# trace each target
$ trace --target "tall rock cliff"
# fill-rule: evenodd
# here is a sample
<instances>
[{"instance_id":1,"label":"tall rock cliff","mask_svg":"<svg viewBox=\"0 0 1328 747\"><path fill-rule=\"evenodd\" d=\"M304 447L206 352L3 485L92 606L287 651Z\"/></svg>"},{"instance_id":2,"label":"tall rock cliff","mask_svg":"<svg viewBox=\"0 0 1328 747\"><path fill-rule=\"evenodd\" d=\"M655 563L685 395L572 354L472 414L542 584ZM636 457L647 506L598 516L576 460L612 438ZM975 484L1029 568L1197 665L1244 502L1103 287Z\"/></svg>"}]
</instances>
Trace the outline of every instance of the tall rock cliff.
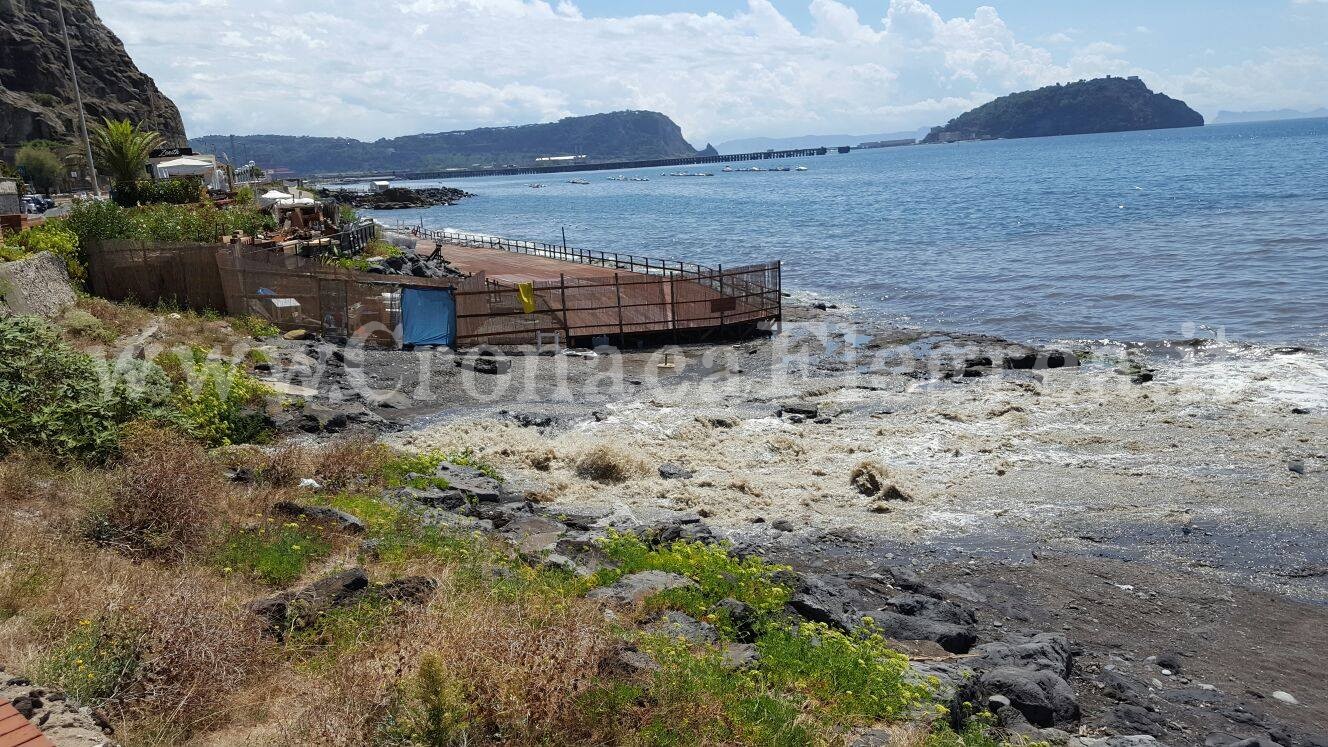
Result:
<instances>
[{"instance_id":1,"label":"tall rock cliff","mask_svg":"<svg viewBox=\"0 0 1328 747\"><path fill-rule=\"evenodd\" d=\"M0 0L0 146L40 138L66 141L77 137L78 129L74 92L60 29L56 0ZM84 102L90 121L99 121L101 117L128 118L158 131L171 144L185 145L187 139L177 106L159 90L152 79L137 68L117 36L100 21L90 0L63 0Z\"/></svg>"},{"instance_id":2,"label":"tall rock cliff","mask_svg":"<svg viewBox=\"0 0 1328 747\"><path fill-rule=\"evenodd\" d=\"M194 138L191 146L204 152L229 152L237 160L256 160L261 166L306 174L383 170L394 171L421 171L474 165L532 164L541 156L583 155L590 162L641 160L694 157L700 153L684 137L679 126L664 114L648 111L622 111L567 118L549 123L412 135L367 142L346 138L267 135L235 136L216 135Z\"/></svg>"}]
</instances>

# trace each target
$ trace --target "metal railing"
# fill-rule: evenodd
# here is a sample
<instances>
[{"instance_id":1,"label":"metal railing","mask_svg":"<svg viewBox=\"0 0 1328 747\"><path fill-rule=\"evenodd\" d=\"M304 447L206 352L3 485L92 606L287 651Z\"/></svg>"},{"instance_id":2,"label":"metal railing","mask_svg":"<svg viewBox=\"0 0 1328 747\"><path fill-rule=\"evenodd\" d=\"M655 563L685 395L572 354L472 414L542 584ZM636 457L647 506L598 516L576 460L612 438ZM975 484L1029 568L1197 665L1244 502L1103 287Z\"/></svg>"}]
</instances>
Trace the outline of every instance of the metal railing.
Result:
<instances>
[{"instance_id":1,"label":"metal railing","mask_svg":"<svg viewBox=\"0 0 1328 747\"><path fill-rule=\"evenodd\" d=\"M491 249L650 275L680 276L689 278L712 275L719 270L694 263L654 258L631 254L573 248L563 245L532 241L511 239L495 236L429 229L406 226L396 226L392 230L447 244Z\"/></svg>"}]
</instances>

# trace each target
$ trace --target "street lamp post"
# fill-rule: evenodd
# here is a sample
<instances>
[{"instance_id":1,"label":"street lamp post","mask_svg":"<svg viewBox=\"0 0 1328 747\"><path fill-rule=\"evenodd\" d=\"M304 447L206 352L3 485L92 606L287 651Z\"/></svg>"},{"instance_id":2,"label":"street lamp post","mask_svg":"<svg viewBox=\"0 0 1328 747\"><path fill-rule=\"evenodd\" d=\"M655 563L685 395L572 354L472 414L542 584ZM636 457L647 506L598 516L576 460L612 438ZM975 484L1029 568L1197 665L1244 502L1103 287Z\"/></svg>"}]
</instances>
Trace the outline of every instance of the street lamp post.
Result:
<instances>
[{"instance_id":1,"label":"street lamp post","mask_svg":"<svg viewBox=\"0 0 1328 747\"><path fill-rule=\"evenodd\" d=\"M73 83L82 135L85 147L88 167L91 177L94 192L99 199L101 194L90 141L77 73L72 52L72 48L66 24L63 0L57 0L57 5L61 30L66 49L68 62Z\"/></svg>"}]
</instances>

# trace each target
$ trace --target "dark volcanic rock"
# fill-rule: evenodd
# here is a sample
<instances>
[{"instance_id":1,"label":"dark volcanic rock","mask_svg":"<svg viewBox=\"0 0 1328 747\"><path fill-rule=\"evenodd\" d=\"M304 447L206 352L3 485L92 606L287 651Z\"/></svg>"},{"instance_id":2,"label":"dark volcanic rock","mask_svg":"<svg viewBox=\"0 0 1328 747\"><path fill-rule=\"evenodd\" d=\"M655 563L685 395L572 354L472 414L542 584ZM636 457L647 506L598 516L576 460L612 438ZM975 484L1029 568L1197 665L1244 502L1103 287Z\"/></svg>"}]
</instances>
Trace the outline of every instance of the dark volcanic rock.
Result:
<instances>
[{"instance_id":1,"label":"dark volcanic rock","mask_svg":"<svg viewBox=\"0 0 1328 747\"><path fill-rule=\"evenodd\" d=\"M988 702L992 695L1002 696L1033 725L1039 727L1068 726L1077 722L1080 715L1080 708L1072 690L1064 679L1051 672L1047 671L1005 666L983 673L974 685L977 695L976 702Z\"/></svg>"},{"instance_id":2,"label":"dark volcanic rock","mask_svg":"<svg viewBox=\"0 0 1328 747\"><path fill-rule=\"evenodd\" d=\"M16 143L31 139L72 140L77 136L77 110L55 3L17 0L0 0L0 143ZM185 131L178 109L132 61L117 36L100 21L90 0L65 0L66 18L85 107L89 119L94 122L106 117L141 122L149 129L159 132L170 145L185 145Z\"/></svg>"}]
</instances>

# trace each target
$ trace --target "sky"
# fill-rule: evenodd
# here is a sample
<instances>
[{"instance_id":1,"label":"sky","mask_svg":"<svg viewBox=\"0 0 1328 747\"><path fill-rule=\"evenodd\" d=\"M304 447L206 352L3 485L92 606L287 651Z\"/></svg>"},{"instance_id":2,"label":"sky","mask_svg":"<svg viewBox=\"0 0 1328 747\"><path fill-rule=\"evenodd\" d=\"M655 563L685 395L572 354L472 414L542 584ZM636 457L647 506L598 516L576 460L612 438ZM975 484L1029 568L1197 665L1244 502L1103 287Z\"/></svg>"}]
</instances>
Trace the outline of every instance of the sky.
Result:
<instances>
[{"instance_id":1,"label":"sky","mask_svg":"<svg viewBox=\"0 0 1328 747\"><path fill-rule=\"evenodd\" d=\"M1007 92L1104 75L1140 75L1151 88L1183 100L1210 118L1219 110L1314 109L1328 105L1328 0L988 0L987 4L955 0L207 0L95 0L98 11L138 64L180 108L189 134L277 134L343 136L363 139L557 120L562 117L625 109L651 109L671 116L695 145L743 137L894 132L932 126Z\"/></svg>"}]
</instances>

